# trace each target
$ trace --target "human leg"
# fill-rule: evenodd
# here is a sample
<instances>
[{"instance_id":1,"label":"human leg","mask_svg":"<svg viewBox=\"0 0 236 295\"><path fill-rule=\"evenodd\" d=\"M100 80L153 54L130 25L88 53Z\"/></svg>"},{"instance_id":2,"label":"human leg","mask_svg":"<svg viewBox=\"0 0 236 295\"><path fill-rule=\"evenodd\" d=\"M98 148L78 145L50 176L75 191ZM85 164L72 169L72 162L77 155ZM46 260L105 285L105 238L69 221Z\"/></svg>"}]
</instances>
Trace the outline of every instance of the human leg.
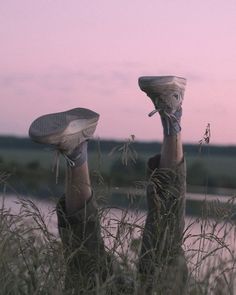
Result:
<instances>
[{"instance_id":1,"label":"human leg","mask_svg":"<svg viewBox=\"0 0 236 295\"><path fill-rule=\"evenodd\" d=\"M187 268L181 245L184 228L185 200L185 187L186 175L181 136L181 130L180 121L182 113L182 103L184 91L185 81L174 77L145 77L139 79L140 88L147 93L153 101L155 106L161 117L164 131L164 135L161 153L148 160L149 179L147 189L147 196L148 210L146 222L144 230L139 263L139 271L142 283L141 293L156 291L162 294L184 294L186 285L187 275Z\"/></svg>"},{"instance_id":2,"label":"human leg","mask_svg":"<svg viewBox=\"0 0 236 295\"><path fill-rule=\"evenodd\" d=\"M87 159L87 140L93 135L98 121L99 115L87 109L78 108L66 112L46 115L35 120L30 127L29 134L32 139L37 142L51 145L65 157L67 163L65 196L58 202L57 209L59 234L60 234L63 244L66 263L66 288L71 289L83 291L87 294L85 290L92 289L97 284L101 283L106 279L107 275L111 270L109 259L106 254L101 234L98 210L95 199L91 190Z\"/></svg>"},{"instance_id":3,"label":"human leg","mask_svg":"<svg viewBox=\"0 0 236 295\"><path fill-rule=\"evenodd\" d=\"M161 152L160 165L159 169L160 168L172 169L173 168L177 166L183 159L183 147L181 137L181 132L180 132L174 136L168 136L164 135Z\"/></svg>"},{"instance_id":4,"label":"human leg","mask_svg":"<svg viewBox=\"0 0 236 295\"><path fill-rule=\"evenodd\" d=\"M85 206L86 202L91 198L92 194L88 165L87 161L80 166L72 167L68 165L67 164L66 170L65 193L66 199L65 197L66 209L67 213L71 215L72 214L76 212Z\"/></svg>"}]
</instances>

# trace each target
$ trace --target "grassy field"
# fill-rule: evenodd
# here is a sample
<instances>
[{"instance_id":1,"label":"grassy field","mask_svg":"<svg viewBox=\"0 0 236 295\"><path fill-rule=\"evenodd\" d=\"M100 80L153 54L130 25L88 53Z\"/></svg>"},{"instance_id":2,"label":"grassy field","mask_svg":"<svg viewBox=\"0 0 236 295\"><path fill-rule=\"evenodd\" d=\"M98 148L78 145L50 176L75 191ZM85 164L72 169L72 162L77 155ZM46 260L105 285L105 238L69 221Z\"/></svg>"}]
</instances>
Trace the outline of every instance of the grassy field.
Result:
<instances>
[{"instance_id":1,"label":"grassy field","mask_svg":"<svg viewBox=\"0 0 236 295\"><path fill-rule=\"evenodd\" d=\"M22 200L20 213L15 215L9 212L3 205L0 209L0 233L2 238L0 242L0 278L1 286L0 294L59 294L73 294L64 290L65 264L62 246L57 236L49 232L43 217L31 201ZM208 215L209 205L202 219L196 219L195 224L202 230L197 234L191 234L191 228L194 224L190 224L186 230L184 239L194 238L193 242L184 247L189 269L188 288L187 295L217 295L235 294L235 280L235 228L234 213L232 209L235 204L235 198L228 205L217 211L217 218L215 219ZM47 182L53 162L53 153L45 150L37 150L17 149L13 150L5 149L0 149L0 162L11 164L14 168L14 163L23 167L24 177L16 178L17 182L22 181L29 192L29 186L26 181L32 181L31 186L35 186L33 177L38 178L45 176ZM189 173L197 173L204 178L214 176L221 178L233 178L236 184L236 158L228 156L204 155L193 156L186 154ZM115 234L106 230L107 235L113 236L115 240L112 254L118 255L121 260L125 273L135 274L135 268L140 241L127 234L134 233L131 229L137 227L136 221L132 223L121 218L121 220L117 220L117 230ZM89 156L90 168L109 174L115 161L120 161L120 153L112 155L105 153L91 152ZM114 285L109 277L104 283L96 286L96 294L105 295L105 291ZM121 255L119 251L127 239L135 246ZM138 156L144 163L151 154L143 153ZM38 162L42 169L30 169L30 164ZM140 284L137 276L134 282L136 291ZM165 283L162 287L158 282L155 287L165 289ZM106 185L102 184L101 190L107 191ZM233 234L231 243L229 239L231 231ZM118 292L112 294L129 294ZM165 294L153 292L148 294ZM132 265L128 262L131 256ZM139 295L135 291L131 295ZM43 175L48 169L48 175ZM144 230L139 226L138 230Z\"/></svg>"},{"instance_id":2,"label":"grassy field","mask_svg":"<svg viewBox=\"0 0 236 295\"><path fill-rule=\"evenodd\" d=\"M199 156L185 155L188 169L197 161L201 162L211 175L217 176L234 177L236 183L236 157L228 156L209 155L209 156L199 154ZM26 165L34 161L38 161L41 167L50 169L53 163L53 151L43 150L45 149L39 150L5 149L0 149L0 157L6 162L13 162L17 163L21 165ZM89 162L91 169L99 169L104 172L109 172L111 166L114 161L119 159L119 155L110 155L107 153L101 153L99 156L99 152L89 152ZM149 153L142 153L137 156L144 161L145 161L152 155ZM61 163L65 162L62 159Z\"/></svg>"},{"instance_id":3,"label":"grassy field","mask_svg":"<svg viewBox=\"0 0 236 295\"><path fill-rule=\"evenodd\" d=\"M14 162L21 165L26 165L30 163L30 162L37 161L39 162L41 167L50 169L53 163L53 159L54 155L53 151L43 150L42 148L42 151L37 150L33 150L11 149L12 150L5 149L0 149L0 158L1 158L6 162ZM91 152L89 155L89 161L92 169L97 168L100 162L102 163L102 170L107 171L108 171L112 162L114 158L106 154L102 154L100 159L99 154L95 152Z\"/></svg>"},{"instance_id":4,"label":"grassy field","mask_svg":"<svg viewBox=\"0 0 236 295\"><path fill-rule=\"evenodd\" d=\"M18 295L19 294L26 295L30 294L39 295L45 294L52 295L90 294L103 295L111 294L116 295L136 295L179 294L174 291L166 293L167 286L176 290L175 277L177 282L183 276L172 276L178 272L182 273L181 263L178 268L168 265L169 257L174 254L170 251L160 259L160 255L155 256L156 262L158 266L162 265L162 271L158 273L158 268L153 277L153 291L141 291L144 284L144 278L137 275L138 256L140 252L140 235L143 230L143 226L140 222L143 213L138 211L132 212L132 219L127 210L123 210L120 214L109 215L111 211L101 210L99 214L104 223L102 227L102 237L110 239L106 250L115 262L119 261L121 268L116 270L111 276L108 271L106 279L94 281L93 290L87 279L84 285L79 285L76 291L66 288L64 284L67 260L63 258L63 248L57 234L50 229L49 224L51 224L53 211L49 210L47 215L31 200L18 200L19 211L12 213L2 204L0 211L0 232L1 236L0 245L0 281L1 285L0 294ZM188 267L188 275L186 285L186 292L181 294L196 295L235 295L235 253L234 245L236 229L235 224L231 219L231 210L224 211L218 213L218 219L212 220L206 215L201 219L191 220L187 226L184 236L183 247ZM91 256L91 251L85 247L79 247L76 252L71 251L71 258L75 254ZM74 268L77 282L84 282L78 268ZM119 282L121 277L130 279L126 281L126 285ZM128 242L131 247L126 247ZM199 228L197 232L194 227ZM98 263L102 261L98 259Z\"/></svg>"}]
</instances>

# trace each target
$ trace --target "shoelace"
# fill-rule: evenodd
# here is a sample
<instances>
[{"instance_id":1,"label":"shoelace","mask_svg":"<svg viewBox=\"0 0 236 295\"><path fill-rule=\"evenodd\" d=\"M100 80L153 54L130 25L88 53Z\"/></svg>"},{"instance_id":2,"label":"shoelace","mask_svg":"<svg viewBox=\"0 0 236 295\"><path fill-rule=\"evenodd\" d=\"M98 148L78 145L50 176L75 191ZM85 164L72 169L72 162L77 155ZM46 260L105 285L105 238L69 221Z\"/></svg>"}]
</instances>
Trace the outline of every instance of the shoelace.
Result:
<instances>
[{"instance_id":1,"label":"shoelace","mask_svg":"<svg viewBox=\"0 0 236 295\"><path fill-rule=\"evenodd\" d=\"M180 124L178 120L174 114L172 114L168 113L165 109L165 105L164 101L163 101L160 96L159 100L156 101L159 103L155 103L155 107L157 107L147 115L150 117L157 113L157 112L162 116L166 118L167 124L167 133L170 134L170 127L171 123L173 125L175 120L176 124L177 123L179 128L180 128ZM174 96L179 100L181 99L181 94L176 93Z\"/></svg>"},{"instance_id":2,"label":"shoelace","mask_svg":"<svg viewBox=\"0 0 236 295\"><path fill-rule=\"evenodd\" d=\"M52 172L56 171L56 184L58 184L59 173L60 163L60 155L61 155L65 158L67 162L70 167L75 167L76 163L75 162L80 156L80 153L79 155L75 160L75 161L71 160L64 152L57 150L59 149L54 149L55 153L52 169Z\"/></svg>"},{"instance_id":3,"label":"shoelace","mask_svg":"<svg viewBox=\"0 0 236 295\"><path fill-rule=\"evenodd\" d=\"M54 157L54 159L52 167L52 172L55 172L56 170L56 184L58 184L59 171L60 161L60 154L59 150L55 150Z\"/></svg>"},{"instance_id":4,"label":"shoelace","mask_svg":"<svg viewBox=\"0 0 236 295\"><path fill-rule=\"evenodd\" d=\"M152 116L156 113L159 112L158 109L155 109L147 115L150 117Z\"/></svg>"},{"instance_id":5,"label":"shoelace","mask_svg":"<svg viewBox=\"0 0 236 295\"><path fill-rule=\"evenodd\" d=\"M150 117L157 113L157 112L160 113L161 116L165 116L165 117L167 121L167 131L169 135L170 131L170 127L171 123L172 125L174 124L173 120L174 121L178 124L179 129L180 128L180 124L178 120L174 114L170 114L166 111L164 109L164 111L157 108L156 109L149 113L148 116Z\"/></svg>"}]
</instances>

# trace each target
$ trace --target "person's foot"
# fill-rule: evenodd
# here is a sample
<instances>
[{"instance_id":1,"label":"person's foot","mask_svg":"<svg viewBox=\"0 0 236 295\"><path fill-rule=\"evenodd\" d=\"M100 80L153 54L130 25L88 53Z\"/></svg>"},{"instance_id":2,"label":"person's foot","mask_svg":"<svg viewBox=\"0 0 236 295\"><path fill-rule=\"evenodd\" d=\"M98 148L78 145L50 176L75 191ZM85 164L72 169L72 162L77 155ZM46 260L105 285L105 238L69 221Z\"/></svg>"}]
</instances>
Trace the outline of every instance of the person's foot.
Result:
<instances>
[{"instance_id":1,"label":"person's foot","mask_svg":"<svg viewBox=\"0 0 236 295\"><path fill-rule=\"evenodd\" d=\"M186 83L186 79L181 77L171 76L143 76L145 77L140 77L138 81L140 89L146 93L151 99L155 106L155 110L150 113L149 116L153 115L158 111L161 117L164 129L164 134L169 135L174 135L181 131L180 122L182 111L182 105Z\"/></svg>"},{"instance_id":2,"label":"person's foot","mask_svg":"<svg viewBox=\"0 0 236 295\"><path fill-rule=\"evenodd\" d=\"M65 156L71 166L75 166L75 162L80 159L81 163L81 155L83 158L83 153L87 152L87 140L92 137L95 131L99 118L99 114L88 109L82 108L76 108L64 112L54 113L45 115L38 118L32 123L29 129L29 135L32 140L38 143L45 144L53 146Z\"/></svg>"}]
</instances>

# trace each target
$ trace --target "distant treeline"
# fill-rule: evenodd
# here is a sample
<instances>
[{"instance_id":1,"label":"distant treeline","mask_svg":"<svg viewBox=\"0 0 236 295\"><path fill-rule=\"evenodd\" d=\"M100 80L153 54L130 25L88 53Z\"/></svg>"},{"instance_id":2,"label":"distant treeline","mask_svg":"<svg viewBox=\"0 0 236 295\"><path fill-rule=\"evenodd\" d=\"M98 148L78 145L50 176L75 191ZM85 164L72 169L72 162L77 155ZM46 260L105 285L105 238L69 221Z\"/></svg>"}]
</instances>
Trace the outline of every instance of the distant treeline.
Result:
<instances>
[{"instance_id":1,"label":"distant treeline","mask_svg":"<svg viewBox=\"0 0 236 295\"><path fill-rule=\"evenodd\" d=\"M55 175L51 171L51 165L47 157L47 153L42 153L42 145L34 143L28 138L0 136L0 189L1 183L5 185L7 179L8 184L19 192L40 196L48 196L48 191L54 191L53 195L61 195L64 186L55 184ZM132 151L135 150L139 156L134 161L124 162L120 151L124 148L125 141L105 140L91 140L89 145L90 159L89 166L92 183L94 187L103 183L104 187L130 187L134 185L139 185L146 180L146 162L149 156L158 152L161 148L161 142L132 142ZM236 166L236 146L219 146L191 144L184 144L187 168L187 188L189 192L196 192L201 193L207 186L208 192L217 193L217 188L236 189L236 178L235 174ZM60 168L59 183L63 183L65 174L63 164ZM112 150L116 152L111 153Z\"/></svg>"},{"instance_id":2,"label":"distant treeline","mask_svg":"<svg viewBox=\"0 0 236 295\"><path fill-rule=\"evenodd\" d=\"M236 146L231 146L203 145L202 147L198 144L184 144L184 150L187 155L196 155L200 152L200 148L202 154L207 154L209 147L211 155L236 156ZM0 149L31 149L38 150L43 147L39 144L32 142L29 138L25 137L0 136ZM89 146L89 151L96 151L100 150L103 152L110 152L114 147L118 145L122 145L125 141L111 140L91 140ZM133 143L134 149L139 153L143 153L147 152L154 153L161 148L161 142L140 142L138 141Z\"/></svg>"}]
</instances>

